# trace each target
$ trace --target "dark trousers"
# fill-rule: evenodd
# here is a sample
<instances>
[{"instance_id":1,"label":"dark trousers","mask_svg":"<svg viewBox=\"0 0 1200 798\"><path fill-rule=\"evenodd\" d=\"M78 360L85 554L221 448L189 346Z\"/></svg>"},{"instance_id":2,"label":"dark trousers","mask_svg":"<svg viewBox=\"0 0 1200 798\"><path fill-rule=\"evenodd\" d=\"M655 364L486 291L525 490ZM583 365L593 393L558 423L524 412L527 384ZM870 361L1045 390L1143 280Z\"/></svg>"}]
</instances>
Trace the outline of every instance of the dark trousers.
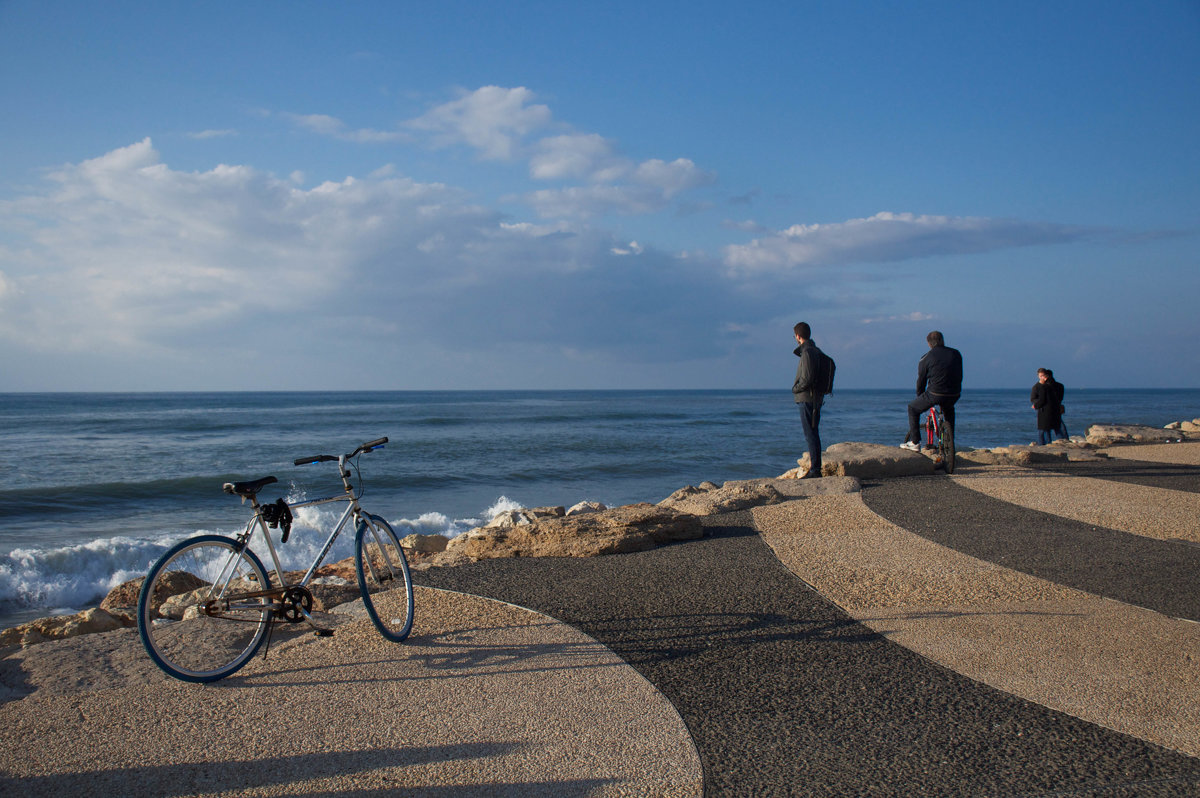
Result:
<instances>
[{"instance_id":1,"label":"dark trousers","mask_svg":"<svg viewBox=\"0 0 1200 798\"><path fill-rule=\"evenodd\" d=\"M926 392L919 395L908 404L909 431L906 440L919 444L923 443L920 436L919 421L921 414L927 411L935 405L940 405L946 422L952 433L955 429L955 416L954 405L960 397L934 394Z\"/></svg>"},{"instance_id":2,"label":"dark trousers","mask_svg":"<svg viewBox=\"0 0 1200 798\"><path fill-rule=\"evenodd\" d=\"M810 458L811 468L810 473L820 476L822 466L821 455L822 450L818 427L819 427L821 403L805 402L799 402L797 405L801 415L802 427L805 437Z\"/></svg>"}]
</instances>

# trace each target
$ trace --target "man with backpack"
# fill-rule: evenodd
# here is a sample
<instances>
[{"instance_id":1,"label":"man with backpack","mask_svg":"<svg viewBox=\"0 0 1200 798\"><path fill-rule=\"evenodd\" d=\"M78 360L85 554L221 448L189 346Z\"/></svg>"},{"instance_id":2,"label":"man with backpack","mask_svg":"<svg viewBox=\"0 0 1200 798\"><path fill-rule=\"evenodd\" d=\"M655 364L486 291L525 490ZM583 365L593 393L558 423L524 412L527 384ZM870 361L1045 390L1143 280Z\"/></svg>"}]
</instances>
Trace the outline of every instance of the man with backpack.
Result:
<instances>
[{"instance_id":1,"label":"man with backpack","mask_svg":"<svg viewBox=\"0 0 1200 798\"><path fill-rule=\"evenodd\" d=\"M799 345L793 353L800 358L792 390L795 402L800 410L802 425L810 457L810 468L802 478L820 478L822 465L821 458L822 449L819 434L820 411L823 404L824 396L832 391L835 366L832 360L819 349L812 340L810 325L803 321L794 326L794 336Z\"/></svg>"}]
</instances>

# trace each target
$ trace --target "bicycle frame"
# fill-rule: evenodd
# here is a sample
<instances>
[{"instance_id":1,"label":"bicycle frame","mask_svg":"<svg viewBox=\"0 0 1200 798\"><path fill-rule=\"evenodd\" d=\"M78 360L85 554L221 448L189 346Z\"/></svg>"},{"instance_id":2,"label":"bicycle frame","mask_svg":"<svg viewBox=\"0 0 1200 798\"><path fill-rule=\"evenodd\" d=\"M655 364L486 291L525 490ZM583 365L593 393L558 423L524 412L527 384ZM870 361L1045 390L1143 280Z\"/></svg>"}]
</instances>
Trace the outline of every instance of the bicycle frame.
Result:
<instances>
[{"instance_id":1,"label":"bicycle frame","mask_svg":"<svg viewBox=\"0 0 1200 798\"><path fill-rule=\"evenodd\" d=\"M935 406L929 409L926 423L927 443L929 446L934 447L938 445L942 433L940 428L946 423L939 407Z\"/></svg>"},{"instance_id":2,"label":"bicycle frame","mask_svg":"<svg viewBox=\"0 0 1200 798\"><path fill-rule=\"evenodd\" d=\"M289 508L294 510L300 508L335 503L349 503L309 568L299 582L290 584L285 582L283 569L256 496L252 501L256 513L237 540L244 545L249 545L255 525L260 530L266 543L275 572L280 583L279 590L291 587L304 587L308 585L342 531L346 528L347 522L353 517L357 523L361 519L362 511L352 485L349 480L350 475L346 468L346 455L341 455L338 459L339 473L344 484L345 494L290 503Z\"/></svg>"}]
</instances>

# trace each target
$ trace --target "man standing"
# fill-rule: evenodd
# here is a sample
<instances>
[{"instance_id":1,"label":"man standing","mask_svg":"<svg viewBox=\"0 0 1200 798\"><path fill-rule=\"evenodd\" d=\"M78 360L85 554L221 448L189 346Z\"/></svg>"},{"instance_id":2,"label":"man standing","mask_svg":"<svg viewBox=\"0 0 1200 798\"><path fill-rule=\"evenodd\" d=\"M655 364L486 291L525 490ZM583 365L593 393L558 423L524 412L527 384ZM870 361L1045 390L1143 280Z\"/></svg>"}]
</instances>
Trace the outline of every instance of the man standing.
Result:
<instances>
[{"instance_id":1,"label":"man standing","mask_svg":"<svg viewBox=\"0 0 1200 798\"><path fill-rule=\"evenodd\" d=\"M961 394L962 372L962 358L959 351L945 346L941 331L931 331L926 339L930 349L918 363L917 397L908 404L909 430L902 448L919 451L920 445L919 417L935 405L940 405L947 425L953 433L955 426L954 406Z\"/></svg>"},{"instance_id":2,"label":"man standing","mask_svg":"<svg viewBox=\"0 0 1200 798\"><path fill-rule=\"evenodd\" d=\"M801 415L802 426L810 458L810 468L802 478L820 478L822 465L821 458L822 449L819 434L820 411L823 403L823 398L829 387L830 376L826 364L827 359L811 339L811 326L803 321L794 326L794 338L799 345L793 352L799 359L792 392Z\"/></svg>"}]
</instances>

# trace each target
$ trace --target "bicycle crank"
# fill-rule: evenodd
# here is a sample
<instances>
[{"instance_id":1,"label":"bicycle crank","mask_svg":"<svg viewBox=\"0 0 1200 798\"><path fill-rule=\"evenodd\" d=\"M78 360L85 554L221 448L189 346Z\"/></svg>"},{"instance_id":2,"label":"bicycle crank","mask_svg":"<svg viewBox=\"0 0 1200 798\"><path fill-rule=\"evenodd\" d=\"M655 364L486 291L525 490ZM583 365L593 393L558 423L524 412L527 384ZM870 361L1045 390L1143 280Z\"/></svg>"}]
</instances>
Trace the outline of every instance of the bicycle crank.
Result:
<instances>
[{"instance_id":1,"label":"bicycle crank","mask_svg":"<svg viewBox=\"0 0 1200 798\"><path fill-rule=\"evenodd\" d=\"M281 607L278 611L283 620L289 623L296 623L307 620L310 616L314 601L311 592L305 587L296 586L285 589L281 602Z\"/></svg>"}]
</instances>

